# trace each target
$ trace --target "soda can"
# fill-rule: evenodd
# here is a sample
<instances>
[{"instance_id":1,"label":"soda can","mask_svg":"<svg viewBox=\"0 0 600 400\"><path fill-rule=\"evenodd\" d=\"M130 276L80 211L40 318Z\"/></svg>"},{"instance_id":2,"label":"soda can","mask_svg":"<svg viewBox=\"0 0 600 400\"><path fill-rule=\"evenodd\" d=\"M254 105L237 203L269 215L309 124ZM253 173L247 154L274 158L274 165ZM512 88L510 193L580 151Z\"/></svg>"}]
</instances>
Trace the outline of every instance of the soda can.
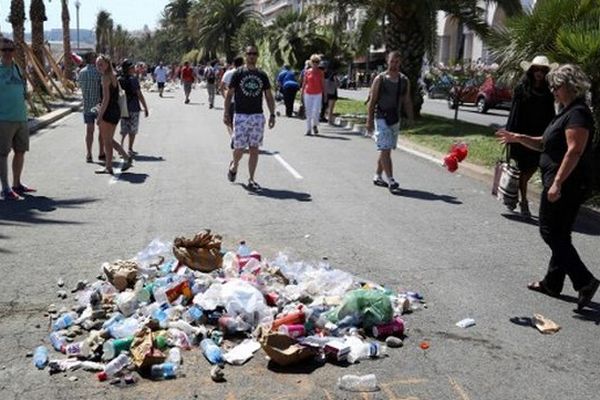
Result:
<instances>
[{"instance_id":1,"label":"soda can","mask_svg":"<svg viewBox=\"0 0 600 400\"><path fill-rule=\"evenodd\" d=\"M373 336L377 338L384 338L390 336L401 336L404 331L404 322L401 318L395 317L391 322L384 324L377 325L373 326L372 331Z\"/></svg>"}]
</instances>

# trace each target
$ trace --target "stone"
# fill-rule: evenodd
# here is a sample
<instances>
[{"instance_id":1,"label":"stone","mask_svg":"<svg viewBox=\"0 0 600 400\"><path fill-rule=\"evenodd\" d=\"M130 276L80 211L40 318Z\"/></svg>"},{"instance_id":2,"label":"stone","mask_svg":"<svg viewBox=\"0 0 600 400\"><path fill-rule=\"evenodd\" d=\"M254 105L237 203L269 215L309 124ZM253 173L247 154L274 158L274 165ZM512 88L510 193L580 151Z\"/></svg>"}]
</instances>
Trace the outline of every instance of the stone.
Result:
<instances>
[{"instance_id":1,"label":"stone","mask_svg":"<svg viewBox=\"0 0 600 400\"><path fill-rule=\"evenodd\" d=\"M65 283L63 279L61 278L59 278L57 282L57 284L59 287L63 287Z\"/></svg>"},{"instance_id":2,"label":"stone","mask_svg":"<svg viewBox=\"0 0 600 400\"><path fill-rule=\"evenodd\" d=\"M386 338L385 342L388 347L393 348L398 348L403 346L403 342L402 339L399 338L394 336L390 336Z\"/></svg>"},{"instance_id":3,"label":"stone","mask_svg":"<svg viewBox=\"0 0 600 400\"><path fill-rule=\"evenodd\" d=\"M74 376L72 376L68 378L70 380L68 381L74 382L78 381L78 377Z\"/></svg>"}]
</instances>

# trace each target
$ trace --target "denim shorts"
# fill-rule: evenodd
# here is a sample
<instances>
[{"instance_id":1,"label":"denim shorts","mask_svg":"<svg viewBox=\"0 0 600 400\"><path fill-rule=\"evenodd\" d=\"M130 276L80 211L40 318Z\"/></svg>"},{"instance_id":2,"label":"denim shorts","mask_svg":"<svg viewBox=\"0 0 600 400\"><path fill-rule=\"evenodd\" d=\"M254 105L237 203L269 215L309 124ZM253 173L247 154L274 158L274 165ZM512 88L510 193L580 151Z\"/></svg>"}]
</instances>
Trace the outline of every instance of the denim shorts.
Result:
<instances>
[{"instance_id":1,"label":"denim shorts","mask_svg":"<svg viewBox=\"0 0 600 400\"><path fill-rule=\"evenodd\" d=\"M93 111L87 111L89 112L84 112L83 115L84 123L87 124L91 124L95 123L97 117L97 113Z\"/></svg>"},{"instance_id":2,"label":"denim shorts","mask_svg":"<svg viewBox=\"0 0 600 400\"><path fill-rule=\"evenodd\" d=\"M395 125L388 126L385 119L375 119L375 126L376 130L375 134L377 150L392 150L396 148L397 144L400 127L399 123L393 124Z\"/></svg>"}]
</instances>

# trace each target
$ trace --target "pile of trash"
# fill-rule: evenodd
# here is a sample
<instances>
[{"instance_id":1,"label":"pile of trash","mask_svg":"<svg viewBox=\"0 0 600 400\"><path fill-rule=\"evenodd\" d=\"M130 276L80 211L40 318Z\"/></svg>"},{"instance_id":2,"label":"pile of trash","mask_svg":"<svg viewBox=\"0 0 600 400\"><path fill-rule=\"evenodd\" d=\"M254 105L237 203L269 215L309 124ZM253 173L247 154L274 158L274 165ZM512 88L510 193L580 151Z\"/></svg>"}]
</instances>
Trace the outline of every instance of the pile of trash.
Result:
<instances>
[{"instance_id":1,"label":"pile of trash","mask_svg":"<svg viewBox=\"0 0 600 400\"><path fill-rule=\"evenodd\" d=\"M361 360L385 356L388 347L401 347L405 323L401 316L423 306L424 300L417 292L397 293L371 282L362 281L343 271L331 267L325 259L315 265L303 262L293 262L281 253L269 262L242 242L236 251L223 251L221 236L204 230L190 239L179 237L172 244L155 240L133 259L103 264L102 273L94 283L79 282L74 290L77 302L70 310L50 305L51 331L46 340L62 357L50 356L46 346L40 346L33 351L34 365L41 369L48 367L50 374L81 369L95 373L100 381L134 383L138 376L154 379L173 379L182 373L182 354L198 347L212 366L211 376L215 382L224 380L224 364L243 365L261 348L273 363L284 366L305 362L357 363ZM59 297L66 298L66 291L59 289Z\"/></svg>"}]
</instances>

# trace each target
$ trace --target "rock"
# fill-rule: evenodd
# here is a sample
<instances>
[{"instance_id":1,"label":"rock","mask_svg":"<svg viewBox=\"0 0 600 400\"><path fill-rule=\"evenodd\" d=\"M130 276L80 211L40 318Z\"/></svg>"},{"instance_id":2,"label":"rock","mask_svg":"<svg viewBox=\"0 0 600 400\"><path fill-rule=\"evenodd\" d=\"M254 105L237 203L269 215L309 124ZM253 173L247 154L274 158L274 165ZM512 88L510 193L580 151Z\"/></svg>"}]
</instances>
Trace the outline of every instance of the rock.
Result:
<instances>
[{"instance_id":1,"label":"rock","mask_svg":"<svg viewBox=\"0 0 600 400\"><path fill-rule=\"evenodd\" d=\"M62 299L66 299L67 297L68 296L66 291L64 290L58 290L57 293L57 297L61 298Z\"/></svg>"},{"instance_id":2,"label":"rock","mask_svg":"<svg viewBox=\"0 0 600 400\"><path fill-rule=\"evenodd\" d=\"M33 357L33 353L34 352L30 351L26 353L26 357L29 358Z\"/></svg>"},{"instance_id":3,"label":"rock","mask_svg":"<svg viewBox=\"0 0 600 400\"><path fill-rule=\"evenodd\" d=\"M68 311L69 310L65 307L61 307L61 308L58 312L58 314L62 314L60 315L67 313Z\"/></svg>"},{"instance_id":4,"label":"rock","mask_svg":"<svg viewBox=\"0 0 600 400\"><path fill-rule=\"evenodd\" d=\"M78 381L78 377L76 376L72 376L68 378L70 380L68 381L74 382Z\"/></svg>"},{"instance_id":5,"label":"rock","mask_svg":"<svg viewBox=\"0 0 600 400\"><path fill-rule=\"evenodd\" d=\"M37 329L41 328L41 325L39 324L35 324L35 328Z\"/></svg>"},{"instance_id":6,"label":"rock","mask_svg":"<svg viewBox=\"0 0 600 400\"><path fill-rule=\"evenodd\" d=\"M47 309L47 311L49 314L53 314L57 312L57 308L55 304L50 304Z\"/></svg>"},{"instance_id":7,"label":"rock","mask_svg":"<svg viewBox=\"0 0 600 400\"><path fill-rule=\"evenodd\" d=\"M87 281L79 280L81 281L78 281L73 289L71 289L71 293L74 293L83 289L87 286Z\"/></svg>"},{"instance_id":8,"label":"rock","mask_svg":"<svg viewBox=\"0 0 600 400\"><path fill-rule=\"evenodd\" d=\"M215 365L211 370L211 379L215 382L224 382L225 380L224 372L223 371L223 367L219 366L220 365Z\"/></svg>"},{"instance_id":9,"label":"rock","mask_svg":"<svg viewBox=\"0 0 600 400\"><path fill-rule=\"evenodd\" d=\"M61 278L59 278L57 282L58 287L63 287L64 285L65 284L63 279Z\"/></svg>"},{"instance_id":10,"label":"rock","mask_svg":"<svg viewBox=\"0 0 600 400\"><path fill-rule=\"evenodd\" d=\"M390 336L386 338L385 342L388 347L393 348L398 348L403 346L403 342L402 339L399 338L394 336Z\"/></svg>"}]
</instances>

